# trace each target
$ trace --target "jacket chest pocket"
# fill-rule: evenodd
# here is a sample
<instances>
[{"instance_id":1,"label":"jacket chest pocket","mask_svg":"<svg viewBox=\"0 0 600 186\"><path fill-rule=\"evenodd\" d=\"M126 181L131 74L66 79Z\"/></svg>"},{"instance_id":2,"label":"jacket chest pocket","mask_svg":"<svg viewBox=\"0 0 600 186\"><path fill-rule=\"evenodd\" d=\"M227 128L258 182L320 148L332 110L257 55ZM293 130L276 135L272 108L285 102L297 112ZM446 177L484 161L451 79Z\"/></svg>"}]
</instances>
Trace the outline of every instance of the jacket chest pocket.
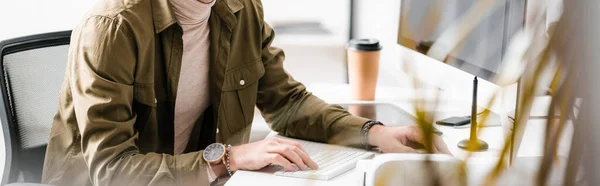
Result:
<instances>
[{"instance_id":1,"label":"jacket chest pocket","mask_svg":"<svg viewBox=\"0 0 600 186\"><path fill-rule=\"evenodd\" d=\"M262 61L256 58L253 62L241 67L233 69L225 74L225 78L223 86L221 113L225 118L226 124L230 132L236 132L249 127L252 122L254 114L254 108L256 104L259 80L264 75L265 71Z\"/></svg>"},{"instance_id":2,"label":"jacket chest pocket","mask_svg":"<svg viewBox=\"0 0 600 186\"><path fill-rule=\"evenodd\" d=\"M156 107L156 101L154 89L154 84L149 83L147 84L134 84L134 95L133 110L136 115L136 120L134 125L135 131L136 129L139 133L143 133L142 132L149 121L151 115L154 111Z\"/></svg>"}]
</instances>

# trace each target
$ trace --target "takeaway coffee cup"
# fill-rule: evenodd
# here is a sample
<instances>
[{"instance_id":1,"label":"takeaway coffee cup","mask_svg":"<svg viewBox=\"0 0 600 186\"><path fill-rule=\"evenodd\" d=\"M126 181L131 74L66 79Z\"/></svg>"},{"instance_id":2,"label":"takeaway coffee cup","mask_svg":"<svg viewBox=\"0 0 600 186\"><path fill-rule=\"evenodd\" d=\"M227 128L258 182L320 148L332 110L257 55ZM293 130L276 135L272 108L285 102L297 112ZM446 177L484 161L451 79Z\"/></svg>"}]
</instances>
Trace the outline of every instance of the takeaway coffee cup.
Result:
<instances>
[{"instance_id":1,"label":"takeaway coffee cup","mask_svg":"<svg viewBox=\"0 0 600 186\"><path fill-rule=\"evenodd\" d=\"M375 99L375 95L377 80L379 69L379 64L380 52L382 48L378 40L376 39L354 39L349 41L347 46L348 64L348 71L349 81L352 98L356 100L364 100L369 101Z\"/></svg>"}]
</instances>

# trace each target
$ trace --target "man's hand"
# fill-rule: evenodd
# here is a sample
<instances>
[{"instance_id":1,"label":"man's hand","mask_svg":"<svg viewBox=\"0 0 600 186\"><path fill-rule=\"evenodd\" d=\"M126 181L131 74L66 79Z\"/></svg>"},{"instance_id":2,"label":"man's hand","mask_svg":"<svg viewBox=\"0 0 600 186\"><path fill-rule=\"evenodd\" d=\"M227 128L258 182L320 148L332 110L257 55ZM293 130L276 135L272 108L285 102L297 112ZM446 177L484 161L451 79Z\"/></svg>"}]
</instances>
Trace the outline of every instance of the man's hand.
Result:
<instances>
[{"instance_id":1,"label":"man's hand","mask_svg":"<svg viewBox=\"0 0 600 186\"><path fill-rule=\"evenodd\" d=\"M376 146L384 153L398 152L405 153L417 153L417 151L408 144L415 143L424 144L424 138L420 128L416 126L388 127L380 125L374 125L369 131L367 137L369 144ZM451 154L446 145L443 141L439 135L433 134L433 153L442 153Z\"/></svg>"},{"instance_id":2,"label":"man's hand","mask_svg":"<svg viewBox=\"0 0 600 186\"><path fill-rule=\"evenodd\" d=\"M272 164L280 165L289 171L295 171L296 169L292 164L292 163L302 170L306 170L310 167L312 169L317 169L318 165L312 160L303 148L300 143L286 139L274 138L269 138L257 142L231 147L230 167L232 171L243 170L257 170L269 165Z\"/></svg>"}]
</instances>

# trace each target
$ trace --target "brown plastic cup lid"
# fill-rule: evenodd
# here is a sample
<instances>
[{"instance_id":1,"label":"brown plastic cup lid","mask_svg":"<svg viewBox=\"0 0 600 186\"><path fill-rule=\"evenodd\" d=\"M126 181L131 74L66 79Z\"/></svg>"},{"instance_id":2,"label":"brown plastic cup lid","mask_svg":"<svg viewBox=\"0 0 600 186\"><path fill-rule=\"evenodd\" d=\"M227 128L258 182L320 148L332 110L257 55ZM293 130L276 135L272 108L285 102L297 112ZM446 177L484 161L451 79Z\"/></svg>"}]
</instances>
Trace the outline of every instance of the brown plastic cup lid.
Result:
<instances>
[{"instance_id":1,"label":"brown plastic cup lid","mask_svg":"<svg viewBox=\"0 0 600 186\"><path fill-rule=\"evenodd\" d=\"M379 51L383 48L382 47L377 39L353 39L348 42L347 49L351 50L364 51Z\"/></svg>"}]
</instances>

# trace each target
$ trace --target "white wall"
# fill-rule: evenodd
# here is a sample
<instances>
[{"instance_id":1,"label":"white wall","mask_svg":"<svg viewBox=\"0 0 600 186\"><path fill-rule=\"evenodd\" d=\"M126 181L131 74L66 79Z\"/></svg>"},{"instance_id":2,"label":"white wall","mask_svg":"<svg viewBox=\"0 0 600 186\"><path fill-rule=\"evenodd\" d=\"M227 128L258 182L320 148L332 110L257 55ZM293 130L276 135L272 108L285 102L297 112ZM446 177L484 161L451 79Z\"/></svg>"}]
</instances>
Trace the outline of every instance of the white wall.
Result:
<instances>
[{"instance_id":1,"label":"white wall","mask_svg":"<svg viewBox=\"0 0 600 186\"><path fill-rule=\"evenodd\" d=\"M96 0L16 0L0 0L0 31L0 40L34 34L66 30L72 30L82 18Z\"/></svg>"},{"instance_id":2,"label":"white wall","mask_svg":"<svg viewBox=\"0 0 600 186\"><path fill-rule=\"evenodd\" d=\"M346 63L346 51L345 46L349 37L350 23L350 0L306 0L302 1L290 0L262 0L265 13L265 20L272 25L278 22L317 21L321 23L324 28L332 33L324 35L314 34L291 34L277 33L273 45L282 48L286 55L286 59L284 63L284 68L297 80L307 85L318 83L346 83L347 76Z\"/></svg>"},{"instance_id":3,"label":"white wall","mask_svg":"<svg viewBox=\"0 0 600 186\"><path fill-rule=\"evenodd\" d=\"M348 40L350 17L350 0L328 0L324 1L320 0L305 0L301 1L293 0L262 0L264 11L265 20L270 23L285 21L320 21L326 29L332 32L330 40L333 40L344 43ZM295 40L300 43L302 39L299 38Z\"/></svg>"}]
</instances>

